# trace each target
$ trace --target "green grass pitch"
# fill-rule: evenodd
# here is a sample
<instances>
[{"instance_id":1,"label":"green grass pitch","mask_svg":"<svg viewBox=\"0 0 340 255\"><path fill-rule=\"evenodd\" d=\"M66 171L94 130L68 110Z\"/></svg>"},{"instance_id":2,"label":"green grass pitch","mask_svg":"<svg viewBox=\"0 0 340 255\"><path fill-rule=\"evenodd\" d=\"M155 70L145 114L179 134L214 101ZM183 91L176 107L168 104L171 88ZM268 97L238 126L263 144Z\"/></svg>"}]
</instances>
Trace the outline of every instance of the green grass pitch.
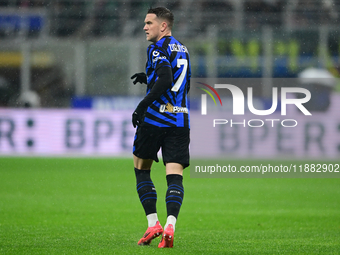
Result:
<instances>
[{"instance_id":1,"label":"green grass pitch","mask_svg":"<svg viewBox=\"0 0 340 255\"><path fill-rule=\"evenodd\" d=\"M147 228L147 222L136 192L132 159L98 158L4 158L0 159L0 254L196 254L340 254L340 179L263 179L198 179L190 178L189 171L184 172L185 197L177 223L173 249L157 249L159 239L155 239L150 246L138 247L137 242ZM163 164L154 164L152 175L158 194L158 215L163 226L166 218L165 203L166 183ZM235 166L243 161L232 161Z\"/></svg>"}]
</instances>

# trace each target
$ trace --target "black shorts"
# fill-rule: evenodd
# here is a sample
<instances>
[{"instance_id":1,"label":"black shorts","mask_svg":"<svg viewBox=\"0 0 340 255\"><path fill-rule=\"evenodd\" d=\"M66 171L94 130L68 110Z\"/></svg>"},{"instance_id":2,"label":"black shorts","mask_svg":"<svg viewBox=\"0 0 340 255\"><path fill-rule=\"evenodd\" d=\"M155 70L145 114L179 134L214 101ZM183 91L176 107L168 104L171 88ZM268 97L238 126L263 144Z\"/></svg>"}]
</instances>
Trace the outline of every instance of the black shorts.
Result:
<instances>
[{"instance_id":1,"label":"black shorts","mask_svg":"<svg viewBox=\"0 0 340 255\"><path fill-rule=\"evenodd\" d=\"M144 159L152 159L159 163L157 155L160 148L162 148L162 154L164 166L167 163L178 163L183 165L183 169L189 166L189 154L190 132L190 128L180 127L160 127L146 126L142 126L137 128L134 140L133 150L133 154L138 157Z\"/></svg>"}]
</instances>

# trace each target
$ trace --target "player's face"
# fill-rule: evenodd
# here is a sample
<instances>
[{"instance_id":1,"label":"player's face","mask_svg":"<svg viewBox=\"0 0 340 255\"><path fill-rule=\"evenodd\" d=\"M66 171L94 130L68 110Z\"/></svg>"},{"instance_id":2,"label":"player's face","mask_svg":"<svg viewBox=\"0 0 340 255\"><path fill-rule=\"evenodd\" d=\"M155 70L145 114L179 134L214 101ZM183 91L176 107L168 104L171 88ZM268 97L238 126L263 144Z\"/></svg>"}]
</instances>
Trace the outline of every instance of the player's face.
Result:
<instances>
[{"instance_id":1,"label":"player's face","mask_svg":"<svg viewBox=\"0 0 340 255\"><path fill-rule=\"evenodd\" d=\"M147 14L144 22L145 24L144 28L143 28L146 34L146 39L149 41L153 42L157 42L160 38L162 30L162 25L161 21L157 18L156 14Z\"/></svg>"}]
</instances>

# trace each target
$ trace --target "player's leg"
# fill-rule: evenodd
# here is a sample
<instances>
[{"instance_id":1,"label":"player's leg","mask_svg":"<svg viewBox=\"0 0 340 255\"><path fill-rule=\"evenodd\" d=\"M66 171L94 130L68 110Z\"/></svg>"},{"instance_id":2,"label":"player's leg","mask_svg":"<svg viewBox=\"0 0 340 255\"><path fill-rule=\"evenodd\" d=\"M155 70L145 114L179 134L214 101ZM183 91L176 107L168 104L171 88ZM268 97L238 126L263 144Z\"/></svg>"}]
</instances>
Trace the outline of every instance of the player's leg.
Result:
<instances>
[{"instance_id":1,"label":"player's leg","mask_svg":"<svg viewBox=\"0 0 340 255\"><path fill-rule=\"evenodd\" d=\"M167 220L164 229L161 242L159 244L158 248L172 248L173 246L175 227L177 219L182 203L184 195L184 190L182 180L183 182L183 165L176 163L166 163L166 176L168 187L166 195Z\"/></svg>"},{"instance_id":2,"label":"player's leg","mask_svg":"<svg viewBox=\"0 0 340 255\"><path fill-rule=\"evenodd\" d=\"M134 163L134 168L136 179L136 187L140 201L142 205L145 212L148 223L148 228L143 237L139 240L138 245L145 245L150 244L153 239L158 236L162 234L163 230L158 220L157 212L156 208L157 196L156 190L150 175L151 171L151 167L154 160L158 161L157 154L157 145L153 145L148 136L150 135L150 130L138 128L135 136L133 157Z\"/></svg>"},{"instance_id":3,"label":"player's leg","mask_svg":"<svg viewBox=\"0 0 340 255\"><path fill-rule=\"evenodd\" d=\"M151 159L143 159L136 157L138 156L133 155L134 161L134 167L136 179L136 186L140 201L143 207L148 220L148 226L151 227L155 225L158 220L157 216L156 207L157 195L156 190L150 176L151 172L151 168L153 160Z\"/></svg>"},{"instance_id":4,"label":"player's leg","mask_svg":"<svg viewBox=\"0 0 340 255\"><path fill-rule=\"evenodd\" d=\"M156 208L157 195L156 190L150 176L151 172L151 168L153 161L152 159L143 159L136 157L138 156L133 155L134 161L134 167L136 179L136 186L140 201L144 209L146 216L148 220L148 227L152 227L155 226L158 220Z\"/></svg>"},{"instance_id":5,"label":"player's leg","mask_svg":"<svg viewBox=\"0 0 340 255\"><path fill-rule=\"evenodd\" d=\"M189 165L189 130L177 128L173 133L170 140L165 140L165 144L163 144L163 159L165 163L166 167L166 176L168 188L166 193L166 197L167 219L161 241L158 247L161 248L169 247L173 247L173 244L175 228L176 223L183 200L184 195L183 178L183 169Z\"/></svg>"},{"instance_id":6,"label":"player's leg","mask_svg":"<svg viewBox=\"0 0 340 255\"><path fill-rule=\"evenodd\" d=\"M158 220L157 212L156 207L157 195L156 190L150 176L150 171L152 164L153 160L147 159L143 159L139 158L134 155L134 162L136 179L137 187L136 185L137 190L140 200L145 212L148 222L148 228L142 238L138 241L138 245L146 245L150 244L152 240L162 234L163 230Z\"/></svg>"},{"instance_id":7,"label":"player's leg","mask_svg":"<svg viewBox=\"0 0 340 255\"><path fill-rule=\"evenodd\" d=\"M184 195L183 180L183 165L176 163L166 163L166 178L168 187L166 195L167 220L165 228L170 224L172 225L175 231L175 226L176 222L182 203Z\"/></svg>"},{"instance_id":8,"label":"player's leg","mask_svg":"<svg viewBox=\"0 0 340 255\"><path fill-rule=\"evenodd\" d=\"M151 170L151 167L154 160L152 159L143 159L138 157L134 155L133 154L134 167L141 170Z\"/></svg>"}]
</instances>

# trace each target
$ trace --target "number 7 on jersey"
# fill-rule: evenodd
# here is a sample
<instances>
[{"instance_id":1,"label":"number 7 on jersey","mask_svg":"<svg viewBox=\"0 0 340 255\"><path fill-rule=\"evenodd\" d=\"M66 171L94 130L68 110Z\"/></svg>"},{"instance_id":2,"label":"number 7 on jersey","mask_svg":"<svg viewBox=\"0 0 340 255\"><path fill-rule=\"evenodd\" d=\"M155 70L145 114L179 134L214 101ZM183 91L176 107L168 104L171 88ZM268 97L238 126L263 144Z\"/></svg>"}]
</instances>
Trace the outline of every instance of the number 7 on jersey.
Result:
<instances>
[{"instance_id":1,"label":"number 7 on jersey","mask_svg":"<svg viewBox=\"0 0 340 255\"><path fill-rule=\"evenodd\" d=\"M177 59L177 66L179 69L182 65L183 67L183 69L180 75L175 84L172 88L171 91L177 92L182 84L185 77L185 75L187 71L188 63L187 59Z\"/></svg>"}]
</instances>

